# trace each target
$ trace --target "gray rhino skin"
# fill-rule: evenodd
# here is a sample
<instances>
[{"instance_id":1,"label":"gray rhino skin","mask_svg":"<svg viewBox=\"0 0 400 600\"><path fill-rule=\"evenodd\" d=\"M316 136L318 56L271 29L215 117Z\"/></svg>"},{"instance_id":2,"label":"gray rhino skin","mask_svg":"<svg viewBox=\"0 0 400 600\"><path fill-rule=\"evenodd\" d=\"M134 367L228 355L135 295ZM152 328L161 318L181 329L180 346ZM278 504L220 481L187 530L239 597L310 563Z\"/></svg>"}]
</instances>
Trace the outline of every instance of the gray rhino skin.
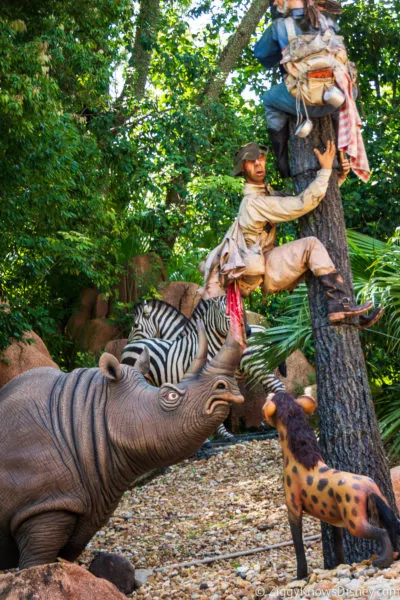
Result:
<instances>
[{"instance_id":1,"label":"gray rhino skin","mask_svg":"<svg viewBox=\"0 0 400 600\"><path fill-rule=\"evenodd\" d=\"M178 385L165 384L160 388L149 386L142 373L148 363L148 355L140 359L137 368L120 364L113 355L103 354L99 362L99 368L78 369L66 374L49 367L28 371L10 382L0 391L0 570L15 567L25 568L55 561L58 556L71 561L75 560L95 533L105 524L115 509L121 497L135 478L155 468L173 464L195 452L227 416L230 403L243 401L233 376L240 359L241 353L239 345L228 340L215 359L203 367L207 353L204 343L188 374Z\"/></svg>"}]
</instances>

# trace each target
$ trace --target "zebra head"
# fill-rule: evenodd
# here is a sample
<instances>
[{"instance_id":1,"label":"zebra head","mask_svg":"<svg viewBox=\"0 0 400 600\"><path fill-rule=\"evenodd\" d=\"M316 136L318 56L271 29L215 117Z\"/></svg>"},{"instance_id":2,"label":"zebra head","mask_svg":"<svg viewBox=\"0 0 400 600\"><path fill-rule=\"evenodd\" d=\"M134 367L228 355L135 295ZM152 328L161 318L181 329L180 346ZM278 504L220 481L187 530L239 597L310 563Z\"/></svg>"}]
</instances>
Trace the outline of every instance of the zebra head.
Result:
<instances>
[{"instance_id":1,"label":"zebra head","mask_svg":"<svg viewBox=\"0 0 400 600\"><path fill-rule=\"evenodd\" d=\"M180 330L187 322L187 318L170 304L161 300L154 299L152 300L146 300L139 303L134 306L132 315L133 319L133 325L128 339L130 343L142 339L156 338L169 339L173 339Z\"/></svg>"},{"instance_id":2,"label":"zebra head","mask_svg":"<svg viewBox=\"0 0 400 600\"><path fill-rule=\"evenodd\" d=\"M230 328L230 318L226 313L226 296L221 296L209 299L200 301L200 302L193 314L192 318L201 319L204 323L208 333L212 332L222 338L226 337Z\"/></svg>"},{"instance_id":3,"label":"zebra head","mask_svg":"<svg viewBox=\"0 0 400 600\"><path fill-rule=\"evenodd\" d=\"M133 319L133 323L129 338L129 342L145 338L153 338L158 337L158 331L157 324L152 317L152 301L148 301L144 301L139 303L134 306L132 315Z\"/></svg>"}]
</instances>

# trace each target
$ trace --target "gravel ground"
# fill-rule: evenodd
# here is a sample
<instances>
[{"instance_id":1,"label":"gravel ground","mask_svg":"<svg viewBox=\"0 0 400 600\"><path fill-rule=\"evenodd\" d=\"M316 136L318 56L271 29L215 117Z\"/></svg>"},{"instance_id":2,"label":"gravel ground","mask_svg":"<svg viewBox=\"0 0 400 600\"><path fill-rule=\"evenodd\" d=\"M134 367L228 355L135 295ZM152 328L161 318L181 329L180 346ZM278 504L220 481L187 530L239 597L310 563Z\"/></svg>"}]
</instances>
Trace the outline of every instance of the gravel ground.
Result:
<instances>
[{"instance_id":1,"label":"gravel ground","mask_svg":"<svg viewBox=\"0 0 400 600\"><path fill-rule=\"evenodd\" d=\"M97 534L82 557L83 565L91 560L93 551L103 549L125 555L138 568L154 568L217 554L222 554L274 544L291 539L281 484L281 453L276 439L236 445L208 460L187 460L169 469L165 475L142 487L126 493L109 525ZM294 578L296 566L293 548L289 546L280 549L188 568L174 568L156 574L131 597L146 600L154 600L167 598L229 600L236 598L256 598L255 593L266 594ZM322 564L320 542L316 541L307 549L310 568L320 568ZM319 524L306 516L304 526L305 537L319 533Z\"/></svg>"},{"instance_id":2,"label":"gravel ground","mask_svg":"<svg viewBox=\"0 0 400 600\"><path fill-rule=\"evenodd\" d=\"M109 525L97 534L81 558L83 567L90 562L94 551L100 549L125 555L138 569L169 568L151 575L147 582L129 597L140 600L182 599L201 600L251 600L259 598L283 599L288 598L321 598L325 599L364 598L379 600L386 598L400 598L400 562L382 571L373 568L370 561L352 565L341 565L333 571L324 571L320 539L309 543L307 553L310 575L307 581L295 582L296 564L294 549L289 546L240 557L189 567L170 566L178 563L280 543L291 539L281 484L281 451L275 439L236 445L207 460L190 459L172 467L163 475L144 486L126 493ZM304 537L320 534L319 521L304 516Z\"/></svg>"},{"instance_id":3,"label":"gravel ground","mask_svg":"<svg viewBox=\"0 0 400 600\"><path fill-rule=\"evenodd\" d=\"M260 599L283 600L287 598L335 600L358 598L371 600L400 599L400 561L393 564L391 568L379 571L372 566L370 560L351 565L342 565L331 571L324 571L320 538L305 544L310 576L304 581L295 581L296 561L292 544L248 555L187 567L175 564L292 541L282 489L281 452L276 439L238 444L208 459L189 459L168 469L166 473L149 483L126 493L109 523L92 540L78 562L86 568L98 549L126 556L137 569L166 569L152 573L146 583L129 596L138 600L253 600ZM320 535L320 522L304 515L303 528L305 538Z\"/></svg>"}]
</instances>

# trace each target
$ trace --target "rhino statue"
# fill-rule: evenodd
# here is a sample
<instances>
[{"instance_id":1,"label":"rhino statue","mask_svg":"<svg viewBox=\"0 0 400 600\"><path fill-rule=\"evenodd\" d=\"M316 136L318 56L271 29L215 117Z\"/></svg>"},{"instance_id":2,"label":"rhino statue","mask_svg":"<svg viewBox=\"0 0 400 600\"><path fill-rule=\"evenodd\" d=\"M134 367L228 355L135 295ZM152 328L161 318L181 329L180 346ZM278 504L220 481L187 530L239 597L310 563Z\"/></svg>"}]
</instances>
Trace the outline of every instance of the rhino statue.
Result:
<instances>
[{"instance_id":1,"label":"rhino statue","mask_svg":"<svg viewBox=\"0 0 400 600\"><path fill-rule=\"evenodd\" d=\"M0 554L0 569L25 568L52 562L60 557L71 561L75 560L95 533L105 524L115 509L122 495L137 477L158 467L168 466L194 453L227 416L231 403L243 402L234 377L241 355L240 346L229 338L214 359L206 364L207 345L203 331L199 351L183 380L178 385L166 384L159 388L148 385L144 375L148 365L148 356L145 351L135 366L121 365L113 355L101 355L98 368L77 369L68 374L51 367L38 368L20 375L0 390Z\"/></svg>"}]
</instances>

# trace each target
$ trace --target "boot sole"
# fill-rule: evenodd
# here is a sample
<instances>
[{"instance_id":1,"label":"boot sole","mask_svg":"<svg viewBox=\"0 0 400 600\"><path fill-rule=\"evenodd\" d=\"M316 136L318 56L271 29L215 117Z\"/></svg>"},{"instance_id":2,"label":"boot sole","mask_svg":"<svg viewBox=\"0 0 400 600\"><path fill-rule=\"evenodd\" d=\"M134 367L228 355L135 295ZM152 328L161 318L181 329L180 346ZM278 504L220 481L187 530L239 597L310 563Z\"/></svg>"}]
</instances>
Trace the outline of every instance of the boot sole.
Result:
<instances>
[{"instance_id":1,"label":"boot sole","mask_svg":"<svg viewBox=\"0 0 400 600\"><path fill-rule=\"evenodd\" d=\"M344 318L348 317L359 316L359 315L369 311L372 307L374 303L370 302L361 307L357 311L357 309L346 312L347 311L342 311L328 314L328 318L330 322L335 322L344 320Z\"/></svg>"}]
</instances>

